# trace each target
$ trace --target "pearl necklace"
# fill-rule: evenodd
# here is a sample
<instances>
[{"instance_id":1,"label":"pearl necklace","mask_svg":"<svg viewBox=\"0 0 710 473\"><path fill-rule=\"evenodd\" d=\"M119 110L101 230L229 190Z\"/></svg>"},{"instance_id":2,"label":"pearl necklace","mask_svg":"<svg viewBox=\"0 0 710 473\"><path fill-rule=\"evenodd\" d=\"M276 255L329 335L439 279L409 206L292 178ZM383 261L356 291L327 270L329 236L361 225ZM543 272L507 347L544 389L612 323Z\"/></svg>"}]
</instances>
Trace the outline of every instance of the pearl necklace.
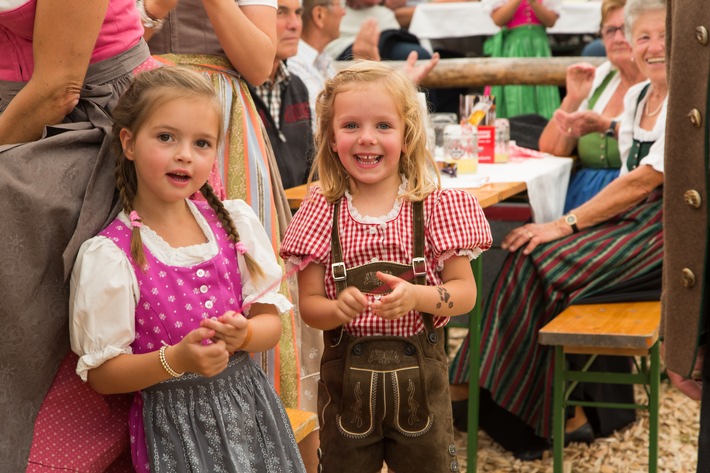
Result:
<instances>
[{"instance_id":1,"label":"pearl necklace","mask_svg":"<svg viewBox=\"0 0 710 473\"><path fill-rule=\"evenodd\" d=\"M646 115L647 116L651 117L656 115L660 112L662 108L664 103L664 99L660 102L659 106L653 112L649 112L650 103L650 99L651 97L649 93L645 106L644 111Z\"/></svg>"}]
</instances>

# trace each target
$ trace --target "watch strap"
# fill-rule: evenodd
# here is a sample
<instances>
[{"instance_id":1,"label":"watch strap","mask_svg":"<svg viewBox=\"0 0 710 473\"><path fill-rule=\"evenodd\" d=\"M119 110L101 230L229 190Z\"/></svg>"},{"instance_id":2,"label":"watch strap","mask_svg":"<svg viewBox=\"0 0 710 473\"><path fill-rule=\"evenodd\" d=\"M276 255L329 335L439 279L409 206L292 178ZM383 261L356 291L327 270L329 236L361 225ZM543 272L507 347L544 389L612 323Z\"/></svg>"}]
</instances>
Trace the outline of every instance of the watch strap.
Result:
<instances>
[{"instance_id":1,"label":"watch strap","mask_svg":"<svg viewBox=\"0 0 710 473\"><path fill-rule=\"evenodd\" d=\"M567 213L564 217L565 222L570 225L573 231L573 233L577 233L579 232L579 228L577 225L577 219L576 215L572 213Z\"/></svg>"}]
</instances>

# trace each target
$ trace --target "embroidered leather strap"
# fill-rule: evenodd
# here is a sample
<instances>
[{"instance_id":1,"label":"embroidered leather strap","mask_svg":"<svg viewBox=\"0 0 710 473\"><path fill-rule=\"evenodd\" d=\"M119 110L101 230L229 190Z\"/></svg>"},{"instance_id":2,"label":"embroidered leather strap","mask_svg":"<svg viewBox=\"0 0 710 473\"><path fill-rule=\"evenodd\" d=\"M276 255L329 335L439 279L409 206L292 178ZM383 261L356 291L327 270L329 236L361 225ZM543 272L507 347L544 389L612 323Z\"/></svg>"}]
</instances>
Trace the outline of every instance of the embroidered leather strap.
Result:
<instances>
[{"instance_id":1,"label":"embroidered leather strap","mask_svg":"<svg viewBox=\"0 0 710 473\"><path fill-rule=\"evenodd\" d=\"M426 285L426 261L424 257L424 221L423 202L412 202L413 254L411 265L413 275L411 278L415 284ZM341 201L340 200L333 205L333 217L331 235L331 247L332 261L331 270L335 282L337 295L348 287L348 273L357 273L352 279L360 279L363 273L359 268L346 269L343 259L342 250L339 238L339 229L338 222ZM438 336L435 331L432 314L421 313L428 340L434 345L438 340ZM381 262L373 264L381 265L385 268L401 268L407 266L396 263ZM339 332L334 339L326 336L326 340L331 339L338 340L342 339ZM410 279L409 275L404 274L403 279ZM342 332L342 326L337 330ZM392 273L398 276L400 273ZM356 283L352 280L350 284Z\"/></svg>"}]
</instances>

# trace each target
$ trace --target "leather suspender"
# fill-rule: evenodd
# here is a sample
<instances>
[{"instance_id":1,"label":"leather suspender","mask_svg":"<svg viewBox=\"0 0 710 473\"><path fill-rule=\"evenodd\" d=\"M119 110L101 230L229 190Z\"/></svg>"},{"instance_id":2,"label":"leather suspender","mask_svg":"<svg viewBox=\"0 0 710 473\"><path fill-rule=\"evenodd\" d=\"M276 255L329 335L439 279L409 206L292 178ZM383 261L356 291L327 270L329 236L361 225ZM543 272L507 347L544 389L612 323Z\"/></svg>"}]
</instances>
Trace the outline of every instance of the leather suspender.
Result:
<instances>
[{"instance_id":1,"label":"leather suspender","mask_svg":"<svg viewBox=\"0 0 710 473\"><path fill-rule=\"evenodd\" d=\"M423 201L412 202L413 253L411 265L413 276L413 284L426 285L426 261L424 257L424 222ZM348 286L347 276L348 272L343 261L342 251L339 236L338 221L341 200L333 205L333 218L331 236L331 252L333 261L331 268L338 294ZM436 343L438 337L435 332L432 314L420 313L430 342ZM411 279L406 274L402 279ZM387 261L381 264L388 265Z\"/></svg>"}]
</instances>

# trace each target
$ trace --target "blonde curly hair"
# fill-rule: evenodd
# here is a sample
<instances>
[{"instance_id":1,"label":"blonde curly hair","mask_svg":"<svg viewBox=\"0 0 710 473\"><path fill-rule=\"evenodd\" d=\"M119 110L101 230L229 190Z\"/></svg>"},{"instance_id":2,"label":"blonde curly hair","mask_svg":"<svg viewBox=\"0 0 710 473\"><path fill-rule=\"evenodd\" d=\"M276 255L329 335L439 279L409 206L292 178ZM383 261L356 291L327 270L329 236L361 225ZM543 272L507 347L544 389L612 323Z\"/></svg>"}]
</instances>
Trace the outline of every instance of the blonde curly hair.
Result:
<instances>
[{"instance_id":1,"label":"blonde curly hair","mask_svg":"<svg viewBox=\"0 0 710 473\"><path fill-rule=\"evenodd\" d=\"M308 184L317 179L327 201L334 202L343 196L348 187L349 176L331 145L334 140L334 130L333 126L335 97L339 94L365 84L378 84L393 98L404 124L403 149L399 164L399 172L407 178L407 184L404 196L413 201L420 201L436 189L440 188L440 176L434 160L427 146L426 127L424 121L424 113L417 96L417 89L413 82L402 73L380 62L368 61L356 61L354 64L340 71L331 79L327 81L324 88L317 97L316 110L318 121L315 137L316 153Z\"/></svg>"}]
</instances>

